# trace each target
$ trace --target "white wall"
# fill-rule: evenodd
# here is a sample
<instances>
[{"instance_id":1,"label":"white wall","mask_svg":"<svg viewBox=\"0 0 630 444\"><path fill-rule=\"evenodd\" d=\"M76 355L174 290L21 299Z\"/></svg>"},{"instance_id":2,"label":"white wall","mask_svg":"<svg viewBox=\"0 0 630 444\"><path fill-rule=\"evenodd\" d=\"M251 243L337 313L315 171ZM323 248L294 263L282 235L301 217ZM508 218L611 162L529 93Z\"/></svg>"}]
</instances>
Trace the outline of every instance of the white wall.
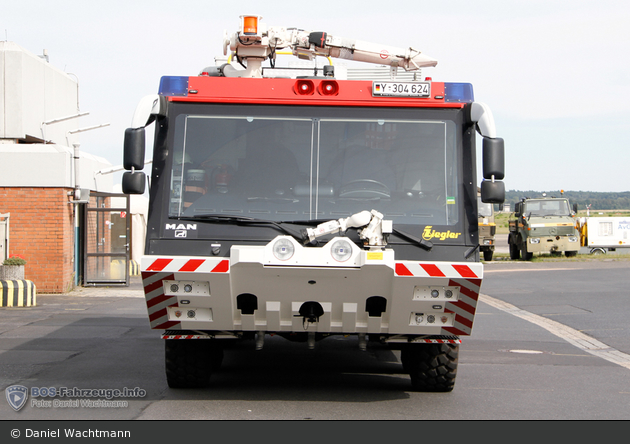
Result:
<instances>
[{"instance_id":1,"label":"white wall","mask_svg":"<svg viewBox=\"0 0 630 444\"><path fill-rule=\"evenodd\" d=\"M69 131L81 128L81 117L55 123L43 124L52 120L76 115L80 113L78 101L78 84L74 78L12 42L0 41L0 186L25 187L65 187L72 188L78 185L95 191L112 192L113 181L111 176L95 175L97 171L110 168L111 164L105 159L80 151L79 176L75 179L72 143L79 142L79 134L69 135Z\"/></svg>"},{"instance_id":2,"label":"white wall","mask_svg":"<svg viewBox=\"0 0 630 444\"><path fill-rule=\"evenodd\" d=\"M48 121L78 114L78 84L72 77L51 65L41 58L29 52L12 42L0 42L0 139L23 139L32 138L43 140L42 123ZM68 131L79 128L79 118L44 126L45 139L53 143L67 145L66 136Z\"/></svg>"},{"instance_id":3,"label":"white wall","mask_svg":"<svg viewBox=\"0 0 630 444\"><path fill-rule=\"evenodd\" d=\"M0 186L7 187L64 187L75 188L73 162L74 150L61 145L45 144L18 144L0 143ZM111 164L106 159L86 153L80 152L78 184L80 188L88 188L93 191L112 192L113 186L113 180L112 175L106 175L94 174L98 171L110 168Z\"/></svg>"}]
</instances>

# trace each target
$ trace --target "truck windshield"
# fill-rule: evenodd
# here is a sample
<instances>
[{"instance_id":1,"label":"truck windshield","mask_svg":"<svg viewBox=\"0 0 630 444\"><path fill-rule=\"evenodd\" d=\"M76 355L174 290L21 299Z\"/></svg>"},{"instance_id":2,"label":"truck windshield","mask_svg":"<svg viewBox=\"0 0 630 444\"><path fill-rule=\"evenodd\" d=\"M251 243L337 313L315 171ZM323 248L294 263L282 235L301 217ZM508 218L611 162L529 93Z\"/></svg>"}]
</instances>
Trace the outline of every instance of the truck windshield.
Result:
<instances>
[{"instance_id":1,"label":"truck windshield","mask_svg":"<svg viewBox=\"0 0 630 444\"><path fill-rule=\"evenodd\" d=\"M524 215L528 216L570 216L571 214L568 201L564 199L559 199L557 200L531 200L526 202Z\"/></svg>"},{"instance_id":2,"label":"truck windshield","mask_svg":"<svg viewBox=\"0 0 630 444\"><path fill-rule=\"evenodd\" d=\"M324 108L310 108L312 114L316 111L318 115L288 115L285 107L265 107L277 113L254 114L255 107L240 107L247 112L225 116L225 107L214 106L216 113L181 113L175 119L174 149L171 172L169 216L192 218L206 214L243 216L275 221L301 221L342 218L363 210L376 209L396 223L420 225L452 225L457 223L459 211L456 124L451 120L443 119L405 118L407 111L397 111L399 118L379 110L366 110L353 117L351 111L337 109L327 113Z\"/></svg>"}]
</instances>

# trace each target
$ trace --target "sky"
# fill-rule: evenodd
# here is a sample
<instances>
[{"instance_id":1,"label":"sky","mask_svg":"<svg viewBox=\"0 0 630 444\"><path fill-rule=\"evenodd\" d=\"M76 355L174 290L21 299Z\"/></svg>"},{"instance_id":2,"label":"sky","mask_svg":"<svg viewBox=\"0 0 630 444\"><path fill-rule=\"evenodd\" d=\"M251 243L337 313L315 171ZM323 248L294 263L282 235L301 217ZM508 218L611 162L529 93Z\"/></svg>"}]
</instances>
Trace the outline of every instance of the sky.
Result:
<instances>
[{"instance_id":1,"label":"sky","mask_svg":"<svg viewBox=\"0 0 630 444\"><path fill-rule=\"evenodd\" d=\"M405 48L411 46L438 60L436 68L424 68L422 74L436 81L473 83L475 99L490 106L497 126L497 136L505 139L506 189L545 191L563 190L614 192L630 191L630 61L630 3L626 0L470 0L431 1L413 0L320 2L256 1L221 2L214 0L107 0L0 0L0 40L12 41L35 55L47 50L51 64L78 79L81 111L91 113L80 119L81 128L109 122L109 126L80 134L81 150L107 159L114 166L121 165L124 130L128 127L140 98L157 92L161 75L196 75L206 66L214 65L214 57L223 55L222 41L225 30L231 34L238 30L240 14L260 15L268 26L296 27L309 31L325 31L332 35Z\"/></svg>"}]
</instances>

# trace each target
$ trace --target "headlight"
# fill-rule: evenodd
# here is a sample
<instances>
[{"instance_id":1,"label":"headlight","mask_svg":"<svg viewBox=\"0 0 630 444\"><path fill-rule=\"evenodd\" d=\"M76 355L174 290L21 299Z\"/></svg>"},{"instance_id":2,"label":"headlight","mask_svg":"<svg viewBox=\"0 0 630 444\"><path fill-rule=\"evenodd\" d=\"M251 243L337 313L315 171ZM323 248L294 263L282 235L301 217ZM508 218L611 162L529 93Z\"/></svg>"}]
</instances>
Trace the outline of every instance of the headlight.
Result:
<instances>
[{"instance_id":1,"label":"headlight","mask_svg":"<svg viewBox=\"0 0 630 444\"><path fill-rule=\"evenodd\" d=\"M287 239L280 239L275 242L272 248L274 256L279 260L285 261L291 258L295 252L295 248L293 244Z\"/></svg>"},{"instance_id":2,"label":"headlight","mask_svg":"<svg viewBox=\"0 0 630 444\"><path fill-rule=\"evenodd\" d=\"M577 236L569 236L568 239L569 242L577 242L578 240Z\"/></svg>"},{"instance_id":3,"label":"headlight","mask_svg":"<svg viewBox=\"0 0 630 444\"><path fill-rule=\"evenodd\" d=\"M347 261L351 257L352 253L352 248L349 242L344 240L338 240L333 243L331 249L331 253L333 257L336 261L343 262Z\"/></svg>"},{"instance_id":4,"label":"headlight","mask_svg":"<svg viewBox=\"0 0 630 444\"><path fill-rule=\"evenodd\" d=\"M540 242L540 238L530 238L529 241L530 243L535 244L539 244Z\"/></svg>"}]
</instances>

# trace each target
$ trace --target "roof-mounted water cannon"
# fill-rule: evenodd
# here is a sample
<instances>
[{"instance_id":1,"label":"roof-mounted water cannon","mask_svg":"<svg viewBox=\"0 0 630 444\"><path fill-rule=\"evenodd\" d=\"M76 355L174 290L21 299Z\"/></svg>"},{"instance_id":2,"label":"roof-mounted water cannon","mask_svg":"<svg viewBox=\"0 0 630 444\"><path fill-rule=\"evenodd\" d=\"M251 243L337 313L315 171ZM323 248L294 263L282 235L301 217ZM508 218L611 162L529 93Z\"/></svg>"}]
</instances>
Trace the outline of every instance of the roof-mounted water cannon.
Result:
<instances>
[{"instance_id":1,"label":"roof-mounted water cannon","mask_svg":"<svg viewBox=\"0 0 630 444\"><path fill-rule=\"evenodd\" d=\"M383 220L383 214L375 210L369 211L366 210L355 214L347 218L325 222L314 228L307 228L301 232L305 243L311 242L320 237L327 235L345 231L349 228L357 228L366 227L359 231L359 238L365 241L365 245L371 249L379 249L387 245L385 237L393 231L392 220Z\"/></svg>"},{"instance_id":2,"label":"roof-mounted water cannon","mask_svg":"<svg viewBox=\"0 0 630 444\"><path fill-rule=\"evenodd\" d=\"M337 58L402 68L408 71L414 71L426 67L432 67L438 65L436 60L411 47L401 48L330 35L326 32L309 32L295 28L275 27L266 28L262 22L262 16L241 16L241 23L239 31L231 35L225 32L223 45L224 55L228 55L228 48L232 54L246 69L238 69L229 65L225 67L223 74L228 77L262 77L261 63L268 58L275 61L277 51L287 48L298 58L311 61L317 56Z\"/></svg>"}]
</instances>

